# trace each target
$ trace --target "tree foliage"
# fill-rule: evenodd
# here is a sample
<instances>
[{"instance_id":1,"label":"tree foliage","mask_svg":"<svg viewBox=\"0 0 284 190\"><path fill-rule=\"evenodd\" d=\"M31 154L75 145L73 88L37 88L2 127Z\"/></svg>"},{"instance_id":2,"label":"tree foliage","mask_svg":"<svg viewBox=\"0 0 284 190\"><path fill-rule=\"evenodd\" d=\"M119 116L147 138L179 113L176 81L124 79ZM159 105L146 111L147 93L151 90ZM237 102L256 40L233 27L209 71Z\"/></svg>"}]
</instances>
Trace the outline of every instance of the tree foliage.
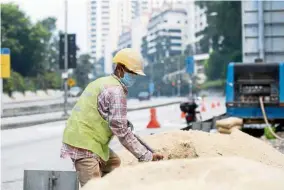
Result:
<instances>
[{"instance_id":1,"label":"tree foliage","mask_svg":"<svg viewBox=\"0 0 284 190\"><path fill-rule=\"evenodd\" d=\"M58 66L58 38L56 32L56 19L52 17L37 21L36 23L32 23L27 15L20 9L18 5L11 3L3 3L1 6L1 33L2 37L1 46L3 47L10 48L11 52L11 68L13 71L10 78L4 80L4 91L9 92L16 90L20 91L51 88L60 88L60 74L57 70Z\"/></svg>"},{"instance_id":2,"label":"tree foliage","mask_svg":"<svg viewBox=\"0 0 284 190\"><path fill-rule=\"evenodd\" d=\"M90 55L88 54L81 54L78 60L77 68L75 70L74 74L77 84L77 86L79 86L83 88L89 83L91 79L89 79L88 74L94 73L93 72L93 67L90 61L91 59Z\"/></svg>"},{"instance_id":3,"label":"tree foliage","mask_svg":"<svg viewBox=\"0 0 284 190\"><path fill-rule=\"evenodd\" d=\"M208 25L205 29L198 34L199 35L204 36L200 42L200 46L203 52L208 52L210 48L214 51L210 54L210 58L206 70L207 75L210 80L221 79L225 78L227 64L232 61L239 62L242 60L242 48L241 15L241 1L199 1L195 3L202 8L206 8L206 13Z\"/></svg>"}]
</instances>

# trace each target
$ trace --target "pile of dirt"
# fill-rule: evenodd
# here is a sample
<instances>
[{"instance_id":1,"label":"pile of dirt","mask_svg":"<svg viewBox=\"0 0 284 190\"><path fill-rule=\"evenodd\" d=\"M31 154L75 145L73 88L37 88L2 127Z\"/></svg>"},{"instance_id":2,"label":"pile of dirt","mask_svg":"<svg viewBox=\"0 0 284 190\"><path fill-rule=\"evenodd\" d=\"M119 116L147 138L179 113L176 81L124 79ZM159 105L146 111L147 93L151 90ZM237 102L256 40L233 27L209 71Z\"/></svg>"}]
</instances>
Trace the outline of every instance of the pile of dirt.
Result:
<instances>
[{"instance_id":1,"label":"pile of dirt","mask_svg":"<svg viewBox=\"0 0 284 190\"><path fill-rule=\"evenodd\" d=\"M190 189L199 190L206 190L210 189L215 190L225 189L244 190L253 190L251 189L264 190L272 189L275 190L282 190L284 186L284 171L280 169L265 165L258 162L242 158L232 157L216 157L214 158L184 159L176 160L171 160L159 162L152 162L140 164L134 166L122 167L115 170L102 179L97 179L89 181L82 190L94 190L98 189L103 190L114 190L112 189L123 190L127 189L130 190L173 190L171 189L186 190Z\"/></svg>"},{"instance_id":2,"label":"pile of dirt","mask_svg":"<svg viewBox=\"0 0 284 190\"><path fill-rule=\"evenodd\" d=\"M161 153L165 156L164 160L188 158L192 158L201 157L201 158L221 156L236 156L250 159L269 165L284 169L284 155L266 143L256 138L250 136L236 129L229 135L208 133L200 131L175 131L162 133L149 136L143 138L155 151ZM134 158L128 151L124 150L117 153L121 157L123 166L130 165L134 165L138 163L136 158Z\"/></svg>"}]
</instances>

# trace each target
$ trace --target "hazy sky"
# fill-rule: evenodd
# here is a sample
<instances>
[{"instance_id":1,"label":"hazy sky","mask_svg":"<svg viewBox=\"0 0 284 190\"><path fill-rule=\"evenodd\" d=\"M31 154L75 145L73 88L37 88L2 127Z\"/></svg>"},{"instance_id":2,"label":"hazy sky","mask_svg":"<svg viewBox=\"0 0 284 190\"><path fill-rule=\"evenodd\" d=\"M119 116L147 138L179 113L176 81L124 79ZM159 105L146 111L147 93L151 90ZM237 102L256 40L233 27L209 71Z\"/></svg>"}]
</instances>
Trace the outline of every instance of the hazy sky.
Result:
<instances>
[{"instance_id":1,"label":"hazy sky","mask_svg":"<svg viewBox=\"0 0 284 190\"><path fill-rule=\"evenodd\" d=\"M25 11L28 16L30 16L33 22L37 20L45 18L49 16L57 17L57 28L64 31L64 14L65 16L64 7L64 0L1 0L1 2L5 3L9 2L13 2L19 5L21 9ZM87 0L68 0L68 33L76 33L77 37L77 43L80 48L80 52L87 52Z\"/></svg>"}]
</instances>

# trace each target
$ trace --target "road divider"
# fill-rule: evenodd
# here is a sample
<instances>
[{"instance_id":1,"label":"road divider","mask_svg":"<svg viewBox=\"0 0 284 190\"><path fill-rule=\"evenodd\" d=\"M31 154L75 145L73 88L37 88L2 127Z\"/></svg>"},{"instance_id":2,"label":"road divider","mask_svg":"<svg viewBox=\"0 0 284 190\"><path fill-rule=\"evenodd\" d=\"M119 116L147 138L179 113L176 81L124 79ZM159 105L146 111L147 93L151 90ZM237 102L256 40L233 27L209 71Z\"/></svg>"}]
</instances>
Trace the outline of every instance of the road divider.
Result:
<instances>
[{"instance_id":1,"label":"road divider","mask_svg":"<svg viewBox=\"0 0 284 190\"><path fill-rule=\"evenodd\" d=\"M28 115L24 116L12 117L2 118L1 121L1 130L4 130L17 128L26 127L52 122L63 121L67 119L67 117L62 117L63 113L61 110L60 112L56 112L41 114ZM151 105L147 105L139 106L139 105L128 108L128 112L154 108L172 105L176 104L180 104L182 102L182 98L181 97L179 101L178 99L175 100L163 103L152 103Z\"/></svg>"}]
</instances>

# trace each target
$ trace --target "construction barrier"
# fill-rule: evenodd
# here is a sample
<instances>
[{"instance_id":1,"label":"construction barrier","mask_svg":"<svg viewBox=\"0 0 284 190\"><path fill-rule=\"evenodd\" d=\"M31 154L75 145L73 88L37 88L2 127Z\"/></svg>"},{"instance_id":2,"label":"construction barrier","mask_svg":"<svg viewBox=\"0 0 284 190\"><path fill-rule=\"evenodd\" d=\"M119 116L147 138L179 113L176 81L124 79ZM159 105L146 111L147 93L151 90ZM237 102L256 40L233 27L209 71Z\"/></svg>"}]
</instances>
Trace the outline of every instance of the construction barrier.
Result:
<instances>
[{"instance_id":1,"label":"construction barrier","mask_svg":"<svg viewBox=\"0 0 284 190\"><path fill-rule=\"evenodd\" d=\"M24 186L23 190L75 190L79 190L79 182L77 177L77 173L74 171L55 171L35 170L24 170L24 179L23 186Z\"/></svg>"}]
</instances>

